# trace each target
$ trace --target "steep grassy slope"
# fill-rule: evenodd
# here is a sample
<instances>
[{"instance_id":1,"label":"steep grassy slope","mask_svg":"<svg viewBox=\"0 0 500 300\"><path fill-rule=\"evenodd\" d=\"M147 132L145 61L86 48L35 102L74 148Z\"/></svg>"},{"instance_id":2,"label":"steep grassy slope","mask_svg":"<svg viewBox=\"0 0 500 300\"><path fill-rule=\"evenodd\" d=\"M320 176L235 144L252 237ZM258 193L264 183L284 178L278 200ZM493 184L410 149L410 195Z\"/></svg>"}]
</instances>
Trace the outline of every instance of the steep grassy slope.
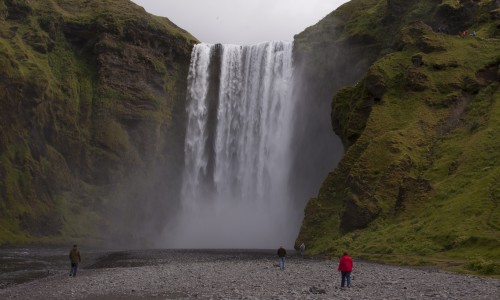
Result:
<instances>
[{"instance_id":1,"label":"steep grassy slope","mask_svg":"<svg viewBox=\"0 0 500 300\"><path fill-rule=\"evenodd\" d=\"M500 255L500 165L499 112L500 89L500 53L498 4L494 1L405 1L366 1L353 1L338 10L314 27L299 35L299 54L314 64L306 45L301 42L325 35L334 27L332 44L348 48L350 39L354 43L355 55L344 53L346 61L354 61L363 51L363 42L380 51L363 77L358 71L348 74L354 82L359 75L358 83L338 91L332 102L332 125L342 139L347 150L337 169L326 178L317 198L311 199L306 208L304 222L296 244L305 242L311 253L329 253L336 256L344 249L350 250L356 255L385 260L393 259L405 263L415 263L414 256L420 264L426 260L447 259L468 261L468 267L484 273L498 274ZM453 33L466 29L478 31L478 37L461 37ZM330 57L333 74L343 74L335 69L338 56ZM371 62L373 56L358 58L363 64Z\"/></svg>"},{"instance_id":2,"label":"steep grassy slope","mask_svg":"<svg viewBox=\"0 0 500 300\"><path fill-rule=\"evenodd\" d=\"M459 6L457 1L421 0L354 0L345 4L318 23L295 36L294 47L294 56L295 74L294 93L299 100L296 112L293 145L296 159L292 163L293 175L291 179L292 186L298 187L298 191L293 193L301 200L311 196L309 191L318 189L318 182L331 170L341 151L336 139L331 136L329 110L332 95L344 86L353 84L360 80L374 61L384 55L398 50L397 37L403 25L416 21L424 21L432 27L434 31L449 34L454 34L465 29L476 30L480 36L492 36L498 33L497 21L491 20L498 16L498 5L493 1L463 1ZM344 142L344 146L348 147L351 141L356 139L370 110L368 102L364 110L358 110L356 116L350 116L351 122L346 134L340 132L335 118L334 129ZM329 155L333 159L324 159Z\"/></svg>"},{"instance_id":3,"label":"steep grassy slope","mask_svg":"<svg viewBox=\"0 0 500 300\"><path fill-rule=\"evenodd\" d=\"M140 7L127 0L0 0L0 244L57 240L73 238L96 237L96 233L112 229L115 236L123 232L130 236L147 230L134 221L153 210L167 207L152 208L149 204L156 195L145 193L156 184L163 187L159 192L166 193L171 192L169 183L175 181L176 175L161 173L161 166L172 163L170 170L176 170L176 161L180 161L183 130L175 127L183 121L186 80L191 48L196 39L166 19L149 15ZM123 229L125 223L137 230ZM126 208L119 211L117 203Z\"/></svg>"}]
</instances>

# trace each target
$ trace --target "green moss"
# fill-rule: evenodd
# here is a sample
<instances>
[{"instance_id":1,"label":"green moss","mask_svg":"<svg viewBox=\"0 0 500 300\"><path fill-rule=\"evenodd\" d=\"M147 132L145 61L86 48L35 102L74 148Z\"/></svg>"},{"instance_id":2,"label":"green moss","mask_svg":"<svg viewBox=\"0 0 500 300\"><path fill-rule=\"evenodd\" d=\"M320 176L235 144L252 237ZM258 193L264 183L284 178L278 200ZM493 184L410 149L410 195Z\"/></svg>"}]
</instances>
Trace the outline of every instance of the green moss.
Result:
<instances>
[{"instance_id":1,"label":"green moss","mask_svg":"<svg viewBox=\"0 0 500 300\"><path fill-rule=\"evenodd\" d=\"M472 263L467 269L484 274L493 270L500 259L499 202L499 182L498 153L500 142L494 133L500 130L499 89L498 80L482 78L483 70L498 67L499 41L473 38L463 38L435 33L421 22L402 29L402 51L392 53L381 58L370 67L366 76L355 85L341 89L333 98L332 107L334 122L348 150L335 171L324 182L321 189L330 192L321 194L307 205L302 229L297 241L308 241L310 253L327 253L335 256L344 249L365 258L408 264L437 263L440 259L462 263L476 253L488 258L489 263ZM345 214L346 199L353 199L358 206L379 208L379 212L366 228L349 228L345 234L342 221ZM412 56L421 56L423 65L417 66L412 63ZM420 3L427 6L420 11L432 9L428 4ZM431 258L422 263L423 256Z\"/></svg>"},{"instance_id":2,"label":"green moss","mask_svg":"<svg viewBox=\"0 0 500 300\"><path fill-rule=\"evenodd\" d=\"M77 1L71 0L19 1L0 2L0 73L1 81L0 144L0 244L36 242L49 243L71 239L100 239L103 223L102 215L111 202L125 200L110 198L130 170L144 168L145 161L162 158L141 156L137 153L142 144L140 132L135 132L136 126L143 132L152 131L162 148L154 151L164 151L168 144L159 129L162 123L171 124L175 117L172 111L183 97L190 48L196 39L166 19L152 16L130 1L119 0L99 1ZM144 75L156 76L160 89L149 84L123 83L126 78L115 79L109 69L132 73L137 68L144 68ZM176 53L179 63L164 55L171 50ZM10 12L21 13L20 18L5 18Z\"/></svg>"},{"instance_id":3,"label":"green moss","mask_svg":"<svg viewBox=\"0 0 500 300\"><path fill-rule=\"evenodd\" d=\"M102 224L102 217L94 209L90 209L87 207L88 203L75 202L71 194L62 194L56 198L57 209L64 220L64 225L60 233L62 238L68 240L75 240L77 241L91 238L93 239L100 238L100 228L99 224Z\"/></svg>"},{"instance_id":4,"label":"green moss","mask_svg":"<svg viewBox=\"0 0 500 300\"><path fill-rule=\"evenodd\" d=\"M379 20L383 18L385 11L386 5L385 1L380 1L372 0L368 1L358 2L358 5L348 12L346 10L351 8L345 5L345 10L338 12L345 16L348 13L349 18L345 25L343 32L343 38L370 37L375 39L377 34L381 34L383 29L378 26Z\"/></svg>"}]
</instances>

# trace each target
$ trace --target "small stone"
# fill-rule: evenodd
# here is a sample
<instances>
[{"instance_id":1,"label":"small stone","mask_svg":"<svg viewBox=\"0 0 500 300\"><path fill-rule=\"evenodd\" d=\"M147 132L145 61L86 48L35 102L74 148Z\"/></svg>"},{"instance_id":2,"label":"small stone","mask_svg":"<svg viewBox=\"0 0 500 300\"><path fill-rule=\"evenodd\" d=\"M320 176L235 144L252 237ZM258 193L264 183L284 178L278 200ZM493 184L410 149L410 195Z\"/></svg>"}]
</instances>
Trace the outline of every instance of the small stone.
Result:
<instances>
[{"instance_id":1,"label":"small stone","mask_svg":"<svg viewBox=\"0 0 500 300\"><path fill-rule=\"evenodd\" d=\"M318 288L313 286L309 288L309 292L311 292L313 294L326 294L326 290L324 289Z\"/></svg>"}]
</instances>

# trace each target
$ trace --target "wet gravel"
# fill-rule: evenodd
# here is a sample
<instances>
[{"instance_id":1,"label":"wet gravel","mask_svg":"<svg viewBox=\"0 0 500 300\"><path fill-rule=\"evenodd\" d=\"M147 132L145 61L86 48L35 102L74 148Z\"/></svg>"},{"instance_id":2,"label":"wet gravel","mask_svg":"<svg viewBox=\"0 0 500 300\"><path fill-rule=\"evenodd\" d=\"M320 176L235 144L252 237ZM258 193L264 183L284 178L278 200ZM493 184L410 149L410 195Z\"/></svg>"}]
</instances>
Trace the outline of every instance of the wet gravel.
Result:
<instances>
[{"instance_id":1,"label":"wet gravel","mask_svg":"<svg viewBox=\"0 0 500 300\"><path fill-rule=\"evenodd\" d=\"M0 299L166 299L489 299L500 299L500 280L449 273L427 268L423 269L392 266L356 261L352 275L351 288L340 288L340 275L336 270L337 262L323 259L303 259L294 255L287 257L285 271L280 271L274 251L194 251L153 250L149 251L134 251L109 253L92 262L83 263L75 279L62 271L45 278L5 288L0 290Z\"/></svg>"}]
</instances>

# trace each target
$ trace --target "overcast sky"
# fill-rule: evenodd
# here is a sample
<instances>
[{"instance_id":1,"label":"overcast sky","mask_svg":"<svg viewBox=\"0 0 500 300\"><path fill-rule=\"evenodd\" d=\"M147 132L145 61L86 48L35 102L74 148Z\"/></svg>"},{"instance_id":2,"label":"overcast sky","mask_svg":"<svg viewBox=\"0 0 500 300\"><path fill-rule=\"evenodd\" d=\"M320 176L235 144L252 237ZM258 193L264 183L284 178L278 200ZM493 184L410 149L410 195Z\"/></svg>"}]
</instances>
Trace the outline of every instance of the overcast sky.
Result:
<instances>
[{"instance_id":1,"label":"overcast sky","mask_svg":"<svg viewBox=\"0 0 500 300\"><path fill-rule=\"evenodd\" d=\"M315 24L329 13L348 0L131 0L153 14L166 17L180 27L188 31L202 42L211 43L242 44L253 44L273 40L293 40L293 36L308 27Z\"/></svg>"}]
</instances>

